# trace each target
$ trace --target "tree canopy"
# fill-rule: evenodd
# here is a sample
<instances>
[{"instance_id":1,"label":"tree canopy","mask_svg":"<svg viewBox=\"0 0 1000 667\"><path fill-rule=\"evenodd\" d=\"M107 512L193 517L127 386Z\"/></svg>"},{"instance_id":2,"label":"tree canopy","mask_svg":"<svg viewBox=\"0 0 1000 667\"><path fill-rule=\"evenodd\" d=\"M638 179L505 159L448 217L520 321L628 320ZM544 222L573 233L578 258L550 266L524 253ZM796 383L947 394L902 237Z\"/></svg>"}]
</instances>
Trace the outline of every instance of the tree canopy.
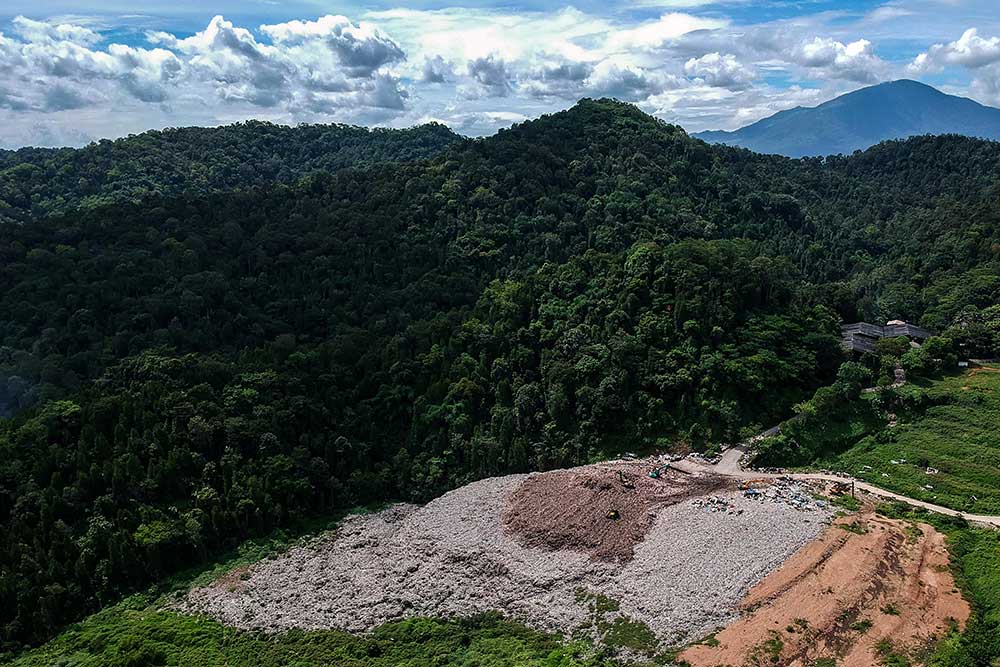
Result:
<instances>
[{"instance_id":1,"label":"tree canopy","mask_svg":"<svg viewBox=\"0 0 1000 667\"><path fill-rule=\"evenodd\" d=\"M622 451L703 449L780 420L818 388L834 381L843 360L838 327L843 319L902 317L995 352L1000 244L998 144L954 136L890 142L853 156L798 161L708 145L623 103L587 99L573 108L478 140L461 139L434 125L400 134L315 126L290 129L254 123L215 130L176 130L70 151L25 151L0 155L0 199L6 203L0 238L0 407L9 418L0 422L0 634L7 649L43 640L62 625L157 578L210 557L241 540L336 508L385 499L425 500L480 476L577 464Z\"/></svg>"}]
</instances>

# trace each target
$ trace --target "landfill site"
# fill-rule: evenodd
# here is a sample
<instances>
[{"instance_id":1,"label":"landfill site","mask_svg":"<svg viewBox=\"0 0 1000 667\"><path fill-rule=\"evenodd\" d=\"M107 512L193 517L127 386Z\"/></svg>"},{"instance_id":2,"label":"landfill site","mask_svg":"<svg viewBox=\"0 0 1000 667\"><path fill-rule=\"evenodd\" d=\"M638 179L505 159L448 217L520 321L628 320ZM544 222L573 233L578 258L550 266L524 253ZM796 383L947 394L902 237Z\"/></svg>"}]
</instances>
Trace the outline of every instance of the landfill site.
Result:
<instances>
[{"instance_id":1,"label":"landfill site","mask_svg":"<svg viewBox=\"0 0 1000 667\"><path fill-rule=\"evenodd\" d=\"M270 631L337 628L362 634L386 622L414 616L463 617L493 610L535 629L604 642L607 629L624 622L655 637L655 647L622 647L622 658L647 657L655 650L692 644L681 656L692 665L741 664L786 627L800 629L782 644L784 653L767 664L808 665L827 652L844 658L837 665L872 665L870 644L883 635L918 643L950 622L964 622L969 610L952 583L942 536L926 526L917 538L896 521L834 516L834 508L810 487L788 479L742 480L672 464L665 458L608 462L564 470L485 479L457 489L423 506L396 504L379 512L349 517L337 530L192 591L179 604L187 612L207 614L240 629ZM857 623L879 629L881 635L852 632ZM907 612L893 615L878 611L894 603ZM695 644L713 634L717 640Z\"/></svg>"}]
</instances>

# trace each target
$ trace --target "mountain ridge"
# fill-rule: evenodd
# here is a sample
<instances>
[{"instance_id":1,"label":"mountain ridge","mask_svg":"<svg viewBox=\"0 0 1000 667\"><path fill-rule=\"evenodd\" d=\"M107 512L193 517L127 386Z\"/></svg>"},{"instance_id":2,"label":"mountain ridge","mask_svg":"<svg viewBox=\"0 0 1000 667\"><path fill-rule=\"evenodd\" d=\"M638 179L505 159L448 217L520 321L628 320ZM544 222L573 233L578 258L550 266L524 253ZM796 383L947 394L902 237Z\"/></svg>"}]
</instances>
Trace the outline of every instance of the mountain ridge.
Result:
<instances>
[{"instance_id":1,"label":"mountain ridge","mask_svg":"<svg viewBox=\"0 0 1000 667\"><path fill-rule=\"evenodd\" d=\"M692 134L696 138L709 142L741 147L758 152L797 157L853 153L885 141L923 135L955 134L1000 141L1000 109L986 106L967 98L947 94L923 83L903 79L856 90L814 107L797 107L780 112L734 131L709 131Z\"/></svg>"}]
</instances>

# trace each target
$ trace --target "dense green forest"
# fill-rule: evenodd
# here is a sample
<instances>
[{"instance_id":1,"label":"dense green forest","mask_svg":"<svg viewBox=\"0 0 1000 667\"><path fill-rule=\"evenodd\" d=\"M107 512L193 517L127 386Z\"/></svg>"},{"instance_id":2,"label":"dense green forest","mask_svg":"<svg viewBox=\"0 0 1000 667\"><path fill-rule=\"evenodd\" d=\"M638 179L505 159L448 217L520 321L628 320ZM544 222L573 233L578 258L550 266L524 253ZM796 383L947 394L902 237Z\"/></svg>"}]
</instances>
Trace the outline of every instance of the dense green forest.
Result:
<instances>
[{"instance_id":1,"label":"dense green forest","mask_svg":"<svg viewBox=\"0 0 1000 667\"><path fill-rule=\"evenodd\" d=\"M480 476L582 463L621 450L702 449L783 419L818 387L833 382L844 359L838 336L841 319L902 317L961 338L966 353L996 354L987 308L1000 301L1000 145L961 137L930 137L887 143L855 156L798 161L707 145L626 105L601 99L479 140L459 140L437 126L402 134L247 125L217 130L218 152L154 134L77 151L4 154L9 219L0 230L0 407L10 418L0 421L0 636L7 651L42 641L57 629L171 572L205 561L246 538L347 506L390 499L424 500ZM126 163L131 155L150 155L125 173L99 165Z\"/></svg>"},{"instance_id":2,"label":"dense green forest","mask_svg":"<svg viewBox=\"0 0 1000 667\"><path fill-rule=\"evenodd\" d=\"M432 157L460 139L443 125L432 124L405 130L370 129L341 125L301 125L293 128L257 121L215 128L180 128L149 132L117 140L103 140L81 150L25 148L17 151L0 150L0 220L22 221L79 207L90 208L122 202L138 202L150 195L204 194L277 182L292 183L310 173Z\"/></svg>"}]
</instances>

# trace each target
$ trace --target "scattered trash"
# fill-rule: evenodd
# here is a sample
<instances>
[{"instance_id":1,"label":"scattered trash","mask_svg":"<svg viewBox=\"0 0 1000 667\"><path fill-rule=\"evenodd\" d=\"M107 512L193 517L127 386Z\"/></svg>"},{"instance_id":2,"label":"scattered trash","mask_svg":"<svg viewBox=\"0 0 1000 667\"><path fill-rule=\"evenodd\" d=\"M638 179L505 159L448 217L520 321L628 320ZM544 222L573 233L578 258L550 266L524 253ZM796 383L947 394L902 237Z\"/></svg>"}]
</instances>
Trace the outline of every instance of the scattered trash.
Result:
<instances>
[{"instance_id":1,"label":"scattered trash","mask_svg":"<svg viewBox=\"0 0 1000 667\"><path fill-rule=\"evenodd\" d=\"M935 475L939 473L938 469L932 467L928 467L925 471L926 474L931 475Z\"/></svg>"},{"instance_id":2,"label":"scattered trash","mask_svg":"<svg viewBox=\"0 0 1000 667\"><path fill-rule=\"evenodd\" d=\"M694 506L701 508L711 512L723 512L729 514L742 514L744 509L737 508L735 504L728 500L719 496L707 496L709 497L695 499L693 502Z\"/></svg>"}]
</instances>

